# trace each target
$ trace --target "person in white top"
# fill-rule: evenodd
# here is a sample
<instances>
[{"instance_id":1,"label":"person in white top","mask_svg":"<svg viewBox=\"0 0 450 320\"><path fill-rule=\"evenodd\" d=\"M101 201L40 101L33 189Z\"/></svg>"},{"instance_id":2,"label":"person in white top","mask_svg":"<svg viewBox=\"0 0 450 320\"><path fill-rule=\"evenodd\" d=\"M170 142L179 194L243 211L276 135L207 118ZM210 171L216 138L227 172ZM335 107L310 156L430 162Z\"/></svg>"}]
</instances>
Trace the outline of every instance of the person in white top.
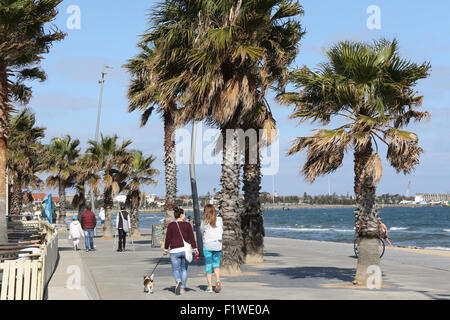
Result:
<instances>
[{"instance_id":1,"label":"person in white top","mask_svg":"<svg viewBox=\"0 0 450 320\"><path fill-rule=\"evenodd\" d=\"M105 211L103 207L102 206L99 213L99 217L101 221L102 228L104 231L105 215Z\"/></svg>"},{"instance_id":2,"label":"person in white top","mask_svg":"<svg viewBox=\"0 0 450 320\"><path fill-rule=\"evenodd\" d=\"M206 275L208 284L207 293L213 293L212 284L212 280L213 268L216 278L216 283L215 292L218 293L222 290L222 284L220 280L220 264L222 253L222 246L223 224L222 218L217 216L215 207L209 204L204 207L204 212L200 228L202 234L203 244L203 250L205 259Z\"/></svg>"},{"instance_id":3,"label":"person in white top","mask_svg":"<svg viewBox=\"0 0 450 320\"><path fill-rule=\"evenodd\" d=\"M41 211L39 207L35 207L35 211L33 217L34 220L41 220Z\"/></svg>"},{"instance_id":4,"label":"person in white top","mask_svg":"<svg viewBox=\"0 0 450 320\"><path fill-rule=\"evenodd\" d=\"M69 239L72 239L73 241L74 250L77 251L78 249L78 245L81 237L84 237L84 232L79 221L78 222L77 216L74 216L69 228Z\"/></svg>"}]
</instances>

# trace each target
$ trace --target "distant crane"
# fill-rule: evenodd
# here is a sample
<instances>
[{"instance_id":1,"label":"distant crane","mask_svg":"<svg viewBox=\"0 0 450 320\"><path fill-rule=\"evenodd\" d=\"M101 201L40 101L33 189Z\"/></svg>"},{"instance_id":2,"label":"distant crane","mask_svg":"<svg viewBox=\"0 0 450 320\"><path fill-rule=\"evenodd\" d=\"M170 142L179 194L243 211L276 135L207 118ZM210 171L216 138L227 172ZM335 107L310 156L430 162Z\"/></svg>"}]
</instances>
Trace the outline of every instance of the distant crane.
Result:
<instances>
[{"instance_id":1,"label":"distant crane","mask_svg":"<svg viewBox=\"0 0 450 320\"><path fill-rule=\"evenodd\" d=\"M409 198L410 194L411 185L411 181L409 181L406 192L405 197L405 198Z\"/></svg>"}]
</instances>

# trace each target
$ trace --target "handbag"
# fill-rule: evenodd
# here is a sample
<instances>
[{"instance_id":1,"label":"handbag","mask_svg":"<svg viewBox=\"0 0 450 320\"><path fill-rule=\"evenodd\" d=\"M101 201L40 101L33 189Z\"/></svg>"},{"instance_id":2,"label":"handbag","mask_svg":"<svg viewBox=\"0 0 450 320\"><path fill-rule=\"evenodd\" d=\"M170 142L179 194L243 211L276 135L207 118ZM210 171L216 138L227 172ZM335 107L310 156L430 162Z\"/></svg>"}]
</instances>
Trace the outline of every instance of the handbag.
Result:
<instances>
[{"instance_id":1,"label":"handbag","mask_svg":"<svg viewBox=\"0 0 450 320\"><path fill-rule=\"evenodd\" d=\"M122 211L120 211L120 216L122 219L122 223L123 231L127 233L129 232L129 225L128 218L126 221L123 217ZM128 217L129 219L129 216Z\"/></svg>"},{"instance_id":2,"label":"handbag","mask_svg":"<svg viewBox=\"0 0 450 320\"><path fill-rule=\"evenodd\" d=\"M184 240L181 230L179 226L178 222L176 222L181 236L184 244L185 257L186 259L189 263L192 262L193 258L193 253L191 244L190 244Z\"/></svg>"}]
</instances>

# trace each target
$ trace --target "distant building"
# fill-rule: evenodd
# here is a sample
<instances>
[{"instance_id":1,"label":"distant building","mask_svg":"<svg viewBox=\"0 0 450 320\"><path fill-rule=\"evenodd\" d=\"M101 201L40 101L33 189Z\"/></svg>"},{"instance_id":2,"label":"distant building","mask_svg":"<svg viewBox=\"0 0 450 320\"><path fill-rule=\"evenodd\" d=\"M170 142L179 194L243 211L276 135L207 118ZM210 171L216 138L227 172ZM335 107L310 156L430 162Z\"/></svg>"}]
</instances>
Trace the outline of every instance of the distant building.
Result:
<instances>
[{"instance_id":1,"label":"distant building","mask_svg":"<svg viewBox=\"0 0 450 320\"><path fill-rule=\"evenodd\" d=\"M144 197L147 204L154 203L156 199L156 195L152 195L144 194Z\"/></svg>"},{"instance_id":2,"label":"distant building","mask_svg":"<svg viewBox=\"0 0 450 320\"><path fill-rule=\"evenodd\" d=\"M421 203L425 202L430 203L442 202L446 202L450 201L450 195L446 194L417 194L416 193L414 202L417 203Z\"/></svg>"},{"instance_id":3,"label":"distant building","mask_svg":"<svg viewBox=\"0 0 450 320\"><path fill-rule=\"evenodd\" d=\"M114 195L113 201L121 203L125 203L126 201L126 197L128 196L124 195L116 195L115 197Z\"/></svg>"},{"instance_id":4,"label":"distant building","mask_svg":"<svg viewBox=\"0 0 450 320\"><path fill-rule=\"evenodd\" d=\"M207 203L213 205L219 205L219 204L221 197L219 196L213 196L209 198Z\"/></svg>"},{"instance_id":5,"label":"distant building","mask_svg":"<svg viewBox=\"0 0 450 320\"><path fill-rule=\"evenodd\" d=\"M33 193L32 195L33 201L33 203L32 201L33 206L41 206L44 198L48 196L48 194L44 193ZM60 201L59 197L55 196L52 196L52 202L57 206L59 206ZM24 196L24 204L28 204L28 198Z\"/></svg>"}]
</instances>

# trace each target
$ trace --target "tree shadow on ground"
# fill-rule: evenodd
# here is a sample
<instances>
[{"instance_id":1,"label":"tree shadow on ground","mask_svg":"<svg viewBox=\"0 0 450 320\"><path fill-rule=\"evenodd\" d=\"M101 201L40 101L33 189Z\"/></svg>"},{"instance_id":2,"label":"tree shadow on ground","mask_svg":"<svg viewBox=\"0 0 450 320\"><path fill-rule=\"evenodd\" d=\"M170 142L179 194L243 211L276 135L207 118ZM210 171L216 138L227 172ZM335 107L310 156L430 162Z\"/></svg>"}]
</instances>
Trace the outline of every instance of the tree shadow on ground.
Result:
<instances>
[{"instance_id":1,"label":"tree shadow on ground","mask_svg":"<svg viewBox=\"0 0 450 320\"><path fill-rule=\"evenodd\" d=\"M150 240L133 240L133 243L136 244L147 244L151 245L152 243L152 241ZM126 239L130 241L132 240Z\"/></svg>"},{"instance_id":2,"label":"tree shadow on ground","mask_svg":"<svg viewBox=\"0 0 450 320\"><path fill-rule=\"evenodd\" d=\"M266 252L264 254L265 257L281 257L281 254L278 253Z\"/></svg>"},{"instance_id":3,"label":"tree shadow on ground","mask_svg":"<svg viewBox=\"0 0 450 320\"><path fill-rule=\"evenodd\" d=\"M59 247L58 250L61 251L69 251L78 252L72 248L74 247ZM82 249L81 247L77 250L79 251L84 250L84 246Z\"/></svg>"},{"instance_id":4,"label":"tree shadow on ground","mask_svg":"<svg viewBox=\"0 0 450 320\"><path fill-rule=\"evenodd\" d=\"M156 258L151 258L143 260L151 265L156 265L159 261L159 266L164 265L171 265L170 258L160 257Z\"/></svg>"},{"instance_id":5,"label":"tree shadow on ground","mask_svg":"<svg viewBox=\"0 0 450 320\"><path fill-rule=\"evenodd\" d=\"M286 276L292 279L322 278L325 279L335 279L340 280L346 282L350 282L354 280L356 270L349 268L323 267L292 267L288 268L280 268L268 269L267 271L271 275L281 275Z\"/></svg>"},{"instance_id":6,"label":"tree shadow on ground","mask_svg":"<svg viewBox=\"0 0 450 320\"><path fill-rule=\"evenodd\" d=\"M173 287L168 287L161 289L164 291L168 291L172 292L175 296L175 286L171 286ZM192 292L190 291L196 292L196 290L195 289L187 288L185 290L186 293Z\"/></svg>"}]
</instances>

